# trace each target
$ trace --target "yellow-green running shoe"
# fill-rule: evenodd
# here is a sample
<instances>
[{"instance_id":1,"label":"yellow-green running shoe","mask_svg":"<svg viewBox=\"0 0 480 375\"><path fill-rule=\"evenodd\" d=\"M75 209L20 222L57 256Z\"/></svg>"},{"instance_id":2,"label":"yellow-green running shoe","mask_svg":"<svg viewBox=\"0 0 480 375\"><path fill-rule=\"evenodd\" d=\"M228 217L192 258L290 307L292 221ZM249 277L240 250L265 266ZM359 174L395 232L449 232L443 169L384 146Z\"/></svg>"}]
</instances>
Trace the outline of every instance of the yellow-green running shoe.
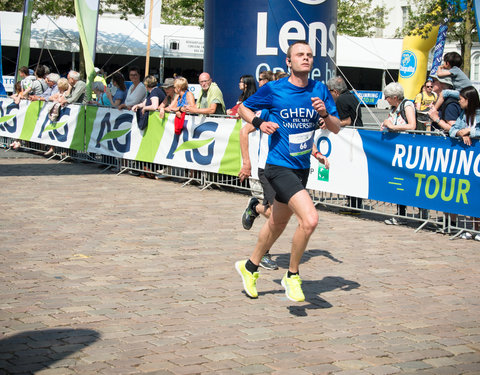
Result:
<instances>
[{"instance_id":1,"label":"yellow-green running shoe","mask_svg":"<svg viewBox=\"0 0 480 375\"><path fill-rule=\"evenodd\" d=\"M254 272L253 274L246 269L245 265L247 261L243 260L244 261L237 261L235 264L235 268L242 278L244 289L247 295L254 299L258 297L256 286L256 281L259 276L259 272Z\"/></svg>"},{"instance_id":2,"label":"yellow-green running shoe","mask_svg":"<svg viewBox=\"0 0 480 375\"><path fill-rule=\"evenodd\" d=\"M287 272L282 279L281 284L285 289L286 297L292 301L297 302L303 302L305 299L301 286L302 281L299 275L292 275L289 279L287 276Z\"/></svg>"}]
</instances>

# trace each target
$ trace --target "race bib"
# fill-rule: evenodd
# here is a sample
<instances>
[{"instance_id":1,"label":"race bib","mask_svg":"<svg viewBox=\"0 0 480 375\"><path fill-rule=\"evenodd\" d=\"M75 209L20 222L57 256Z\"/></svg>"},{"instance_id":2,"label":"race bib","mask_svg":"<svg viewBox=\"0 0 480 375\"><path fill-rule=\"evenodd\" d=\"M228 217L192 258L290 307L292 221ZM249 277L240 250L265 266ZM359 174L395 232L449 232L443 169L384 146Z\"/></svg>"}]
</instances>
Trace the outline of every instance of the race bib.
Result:
<instances>
[{"instance_id":1,"label":"race bib","mask_svg":"<svg viewBox=\"0 0 480 375\"><path fill-rule=\"evenodd\" d=\"M311 152L313 144L313 137L314 131L309 131L311 132L306 132L294 134L289 134L289 152L291 156L297 156L309 153Z\"/></svg>"}]
</instances>

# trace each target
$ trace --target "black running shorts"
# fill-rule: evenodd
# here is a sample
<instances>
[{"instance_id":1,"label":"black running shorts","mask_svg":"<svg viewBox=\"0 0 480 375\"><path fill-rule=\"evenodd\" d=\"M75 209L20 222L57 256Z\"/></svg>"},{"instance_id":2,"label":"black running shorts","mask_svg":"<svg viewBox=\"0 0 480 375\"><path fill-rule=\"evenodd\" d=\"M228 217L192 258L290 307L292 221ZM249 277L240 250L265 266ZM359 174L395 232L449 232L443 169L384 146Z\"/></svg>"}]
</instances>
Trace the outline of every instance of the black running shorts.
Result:
<instances>
[{"instance_id":1,"label":"black running shorts","mask_svg":"<svg viewBox=\"0 0 480 375\"><path fill-rule=\"evenodd\" d=\"M275 199L282 203L287 204L291 197L301 190L305 189L309 174L309 169L293 169L276 165L266 164L265 169L265 176L273 188L276 194Z\"/></svg>"},{"instance_id":2,"label":"black running shorts","mask_svg":"<svg viewBox=\"0 0 480 375\"><path fill-rule=\"evenodd\" d=\"M263 194L264 198L262 202L264 206L272 206L275 198L275 191L265 176L264 169L260 168L258 170L258 176L263 190Z\"/></svg>"}]
</instances>

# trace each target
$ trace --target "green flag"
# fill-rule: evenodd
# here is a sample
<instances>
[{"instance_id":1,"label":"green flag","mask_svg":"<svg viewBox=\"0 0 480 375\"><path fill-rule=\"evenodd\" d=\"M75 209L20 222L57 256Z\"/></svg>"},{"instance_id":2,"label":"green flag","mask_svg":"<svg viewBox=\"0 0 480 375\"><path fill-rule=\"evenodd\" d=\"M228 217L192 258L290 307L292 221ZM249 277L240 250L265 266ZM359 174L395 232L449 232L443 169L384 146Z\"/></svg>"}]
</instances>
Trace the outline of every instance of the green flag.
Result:
<instances>
[{"instance_id":1,"label":"green flag","mask_svg":"<svg viewBox=\"0 0 480 375\"><path fill-rule=\"evenodd\" d=\"M18 74L18 70L23 66L29 66L30 49L31 29L31 23L33 7L33 0L25 0L23 17L22 21L22 25L20 43L18 51L16 71L15 73L16 81L20 81L21 79Z\"/></svg>"},{"instance_id":2,"label":"green flag","mask_svg":"<svg viewBox=\"0 0 480 375\"><path fill-rule=\"evenodd\" d=\"M80 36L81 45L82 45L87 78L86 83L87 84L86 91L87 98L90 99L92 93L91 86L95 77L94 63L96 47L96 39L98 18L99 0L75 0L75 13Z\"/></svg>"}]
</instances>

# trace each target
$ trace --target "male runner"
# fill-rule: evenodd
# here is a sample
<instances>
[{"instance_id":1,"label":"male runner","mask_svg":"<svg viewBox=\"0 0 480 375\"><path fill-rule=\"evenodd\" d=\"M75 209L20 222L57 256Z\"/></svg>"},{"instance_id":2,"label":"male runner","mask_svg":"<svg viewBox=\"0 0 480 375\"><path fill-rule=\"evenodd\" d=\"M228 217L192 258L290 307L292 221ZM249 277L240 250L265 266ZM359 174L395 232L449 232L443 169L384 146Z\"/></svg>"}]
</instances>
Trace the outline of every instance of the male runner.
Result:
<instances>
[{"instance_id":1,"label":"male runner","mask_svg":"<svg viewBox=\"0 0 480 375\"><path fill-rule=\"evenodd\" d=\"M257 243L250 259L236 262L235 266L242 278L244 289L248 296L257 299L256 281L259 275L258 266L262 257L284 230L293 212L299 222L292 241L289 269L282 280L282 285L285 289L287 298L293 301L303 302L305 298L302 290L299 272L299 264L310 237L318 223L318 214L309 194L305 188L309 173L310 157L313 147L314 130L320 118L324 119L327 129L335 133L340 131L340 122L333 98L324 84L307 78L313 66L313 55L310 46L303 40L291 45L287 51L286 63L291 71L290 77L281 79L264 86L240 105L238 113L243 120L270 135L270 148L265 169L265 175L274 189L276 194L270 217L260 231ZM269 109L269 122L255 116L255 111ZM326 158L317 151L314 151L316 158L326 163Z\"/></svg>"}]
</instances>

